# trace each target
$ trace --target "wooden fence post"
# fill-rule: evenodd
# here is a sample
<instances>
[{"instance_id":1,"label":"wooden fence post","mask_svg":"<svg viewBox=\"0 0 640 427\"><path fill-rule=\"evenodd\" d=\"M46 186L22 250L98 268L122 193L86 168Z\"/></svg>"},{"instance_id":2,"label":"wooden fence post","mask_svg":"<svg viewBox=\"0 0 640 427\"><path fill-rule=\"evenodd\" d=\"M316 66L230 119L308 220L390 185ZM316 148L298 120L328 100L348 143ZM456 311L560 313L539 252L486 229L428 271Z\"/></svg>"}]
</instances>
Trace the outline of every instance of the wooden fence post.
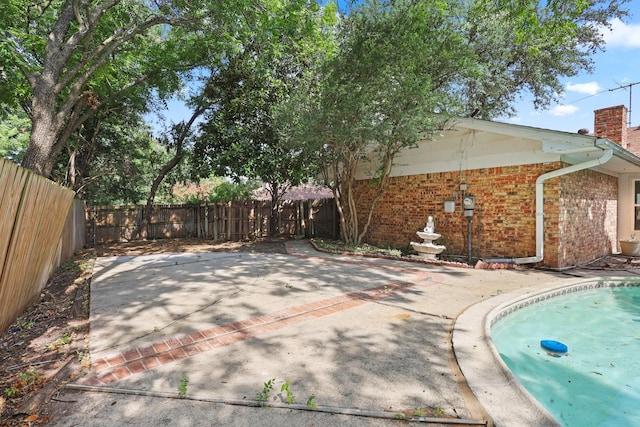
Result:
<instances>
[{"instance_id":1,"label":"wooden fence post","mask_svg":"<svg viewBox=\"0 0 640 427\"><path fill-rule=\"evenodd\" d=\"M208 238L209 236L209 232L208 214L208 202L205 202L204 211L204 232L205 236L203 237Z\"/></svg>"},{"instance_id":2,"label":"wooden fence post","mask_svg":"<svg viewBox=\"0 0 640 427\"><path fill-rule=\"evenodd\" d=\"M282 215L283 211L282 207L282 203L278 203L280 204L277 207L278 217L277 215L278 223L277 228L278 228L276 232L278 234L280 234L282 230Z\"/></svg>"},{"instance_id":3,"label":"wooden fence post","mask_svg":"<svg viewBox=\"0 0 640 427\"><path fill-rule=\"evenodd\" d=\"M300 216L302 223L302 228L301 233L302 237L306 236L307 224L305 214L304 205L304 201L302 200L300 201L299 202L300 212Z\"/></svg>"},{"instance_id":4,"label":"wooden fence post","mask_svg":"<svg viewBox=\"0 0 640 427\"><path fill-rule=\"evenodd\" d=\"M258 237L262 237L262 204L260 201L256 201L257 206L258 206L256 218L256 229L257 227L256 233Z\"/></svg>"},{"instance_id":5,"label":"wooden fence post","mask_svg":"<svg viewBox=\"0 0 640 427\"><path fill-rule=\"evenodd\" d=\"M201 224L200 215L200 206L199 204L193 207L193 220L192 218L194 233L196 237L201 238L202 236Z\"/></svg>"},{"instance_id":6,"label":"wooden fence post","mask_svg":"<svg viewBox=\"0 0 640 427\"><path fill-rule=\"evenodd\" d=\"M214 215L213 216L213 229L214 241L218 241L219 237L219 214L218 209L219 203L215 202L213 206L213 210Z\"/></svg>"},{"instance_id":7,"label":"wooden fence post","mask_svg":"<svg viewBox=\"0 0 640 427\"><path fill-rule=\"evenodd\" d=\"M313 200L310 199L305 201L308 214L307 217L307 224L308 222L307 230L309 234L309 236L313 236L314 234L313 212ZM305 237L307 237L307 235L305 232Z\"/></svg>"},{"instance_id":8,"label":"wooden fence post","mask_svg":"<svg viewBox=\"0 0 640 427\"><path fill-rule=\"evenodd\" d=\"M232 206L233 206L231 201L228 202L227 223L227 241L231 241L232 240L231 236L232 230Z\"/></svg>"}]
</instances>

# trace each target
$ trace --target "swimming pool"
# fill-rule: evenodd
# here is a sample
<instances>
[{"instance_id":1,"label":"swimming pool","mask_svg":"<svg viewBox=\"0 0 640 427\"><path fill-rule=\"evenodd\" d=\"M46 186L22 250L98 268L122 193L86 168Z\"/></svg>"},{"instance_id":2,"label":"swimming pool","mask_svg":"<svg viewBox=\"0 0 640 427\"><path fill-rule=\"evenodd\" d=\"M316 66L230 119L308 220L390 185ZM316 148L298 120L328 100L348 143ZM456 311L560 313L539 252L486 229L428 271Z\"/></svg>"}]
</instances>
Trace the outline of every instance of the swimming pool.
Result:
<instances>
[{"instance_id":1,"label":"swimming pool","mask_svg":"<svg viewBox=\"0 0 640 427\"><path fill-rule=\"evenodd\" d=\"M525 388L564 426L607 426L640 425L640 328L640 287L637 282L603 282L574 286L524 300L503 310L492 320L491 337L502 360ZM551 356L540 347L540 341L545 339L556 340L568 345L568 355L559 357Z\"/></svg>"}]
</instances>

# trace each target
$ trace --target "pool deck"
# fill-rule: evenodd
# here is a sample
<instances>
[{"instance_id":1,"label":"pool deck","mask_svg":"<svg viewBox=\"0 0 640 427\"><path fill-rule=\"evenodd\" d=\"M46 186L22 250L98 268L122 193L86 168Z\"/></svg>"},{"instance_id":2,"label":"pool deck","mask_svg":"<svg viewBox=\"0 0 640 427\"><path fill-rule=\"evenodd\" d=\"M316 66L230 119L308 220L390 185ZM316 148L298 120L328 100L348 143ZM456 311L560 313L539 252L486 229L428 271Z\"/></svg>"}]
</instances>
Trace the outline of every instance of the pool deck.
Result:
<instances>
[{"instance_id":1,"label":"pool deck","mask_svg":"<svg viewBox=\"0 0 640 427\"><path fill-rule=\"evenodd\" d=\"M459 366L475 396L491 416L494 423L499 426L522 425L549 426L558 426L559 424L523 387L501 361L493 346L487 326L497 308L539 292L539 287L521 289L481 302L471 307L459 316L456 322L452 337L453 345ZM565 286L571 284L561 280L558 286ZM575 279L576 284L585 279ZM549 283L550 288L557 287Z\"/></svg>"},{"instance_id":2,"label":"pool deck","mask_svg":"<svg viewBox=\"0 0 640 427\"><path fill-rule=\"evenodd\" d=\"M98 258L91 285L90 346L92 363L89 374L69 385L54 403L66 416L51 420L50 426L166 425L257 425L388 426L403 425L396 415L401 412L420 419L419 408L429 406L457 418L435 420L422 419L434 425L555 425L542 408L532 402L495 357L485 326L489 314L501 304L557 286L574 284L604 272L595 270L573 271L569 274L526 269L484 270L385 259L326 254L315 250L307 241L287 241L288 254L207 253ZM277 381L268 401L272 409L256 408L256 396L271 377ZM281 384L288 380L297 400L292 404L283 403ZM305 403L313 395L317 406L313 411ZM179 397L181 383L185 392Z\"/></svg>"}]
</instances>

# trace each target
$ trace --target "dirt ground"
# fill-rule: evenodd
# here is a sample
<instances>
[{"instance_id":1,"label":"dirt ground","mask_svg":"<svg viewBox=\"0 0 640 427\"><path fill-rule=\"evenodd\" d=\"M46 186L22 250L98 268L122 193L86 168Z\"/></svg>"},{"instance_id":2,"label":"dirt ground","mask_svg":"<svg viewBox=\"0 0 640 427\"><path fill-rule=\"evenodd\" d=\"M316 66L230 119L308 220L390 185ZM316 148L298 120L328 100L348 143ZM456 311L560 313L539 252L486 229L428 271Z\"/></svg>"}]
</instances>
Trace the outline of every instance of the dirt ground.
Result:
<instances>
[{"instance_id":1,"label":"dirt ground","mask_svg":"<svg viewBox=\"0 0 640 427\"><path fill-rule=\"evenodd\" d=\"M58 390L67 382L86 374L90 366L90 356L88 349L90 283L93 264L96 256L136 255L184 252L214 252L218 251L235 252L286 253L284 240L276 239L236 242L215 243L196 239L168 239L162 240L105 244L86 250L60 266L54 274L36 302L27 308L24 312L0 337L0 427L46 425L49 418L53 416L51 400L55 400Z\"/></svg>"}]
</instances>

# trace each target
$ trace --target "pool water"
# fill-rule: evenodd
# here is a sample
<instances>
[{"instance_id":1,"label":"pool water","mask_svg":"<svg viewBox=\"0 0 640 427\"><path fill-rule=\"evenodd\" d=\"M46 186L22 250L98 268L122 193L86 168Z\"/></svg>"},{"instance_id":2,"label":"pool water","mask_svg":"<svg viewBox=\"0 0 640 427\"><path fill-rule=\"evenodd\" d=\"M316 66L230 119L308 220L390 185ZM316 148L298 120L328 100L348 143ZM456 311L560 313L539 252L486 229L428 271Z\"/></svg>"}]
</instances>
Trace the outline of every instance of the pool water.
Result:
<instances>
[{"instance_id":1,"label":"pool water","mask_svg":"<svg viewBox=\"0 0 640 427\"><path fill-rule=\"evenodd\" d=\"M502 359L525 388L564 426L623 426L640 425L640 286L617 286L575 292L541 301L518 310L497 321L492 327L491 336ZM550 355L540 347L540 341L546 339L555 340L568 345L568 355L559 357Z\"/></svg>"}]
</instances>

